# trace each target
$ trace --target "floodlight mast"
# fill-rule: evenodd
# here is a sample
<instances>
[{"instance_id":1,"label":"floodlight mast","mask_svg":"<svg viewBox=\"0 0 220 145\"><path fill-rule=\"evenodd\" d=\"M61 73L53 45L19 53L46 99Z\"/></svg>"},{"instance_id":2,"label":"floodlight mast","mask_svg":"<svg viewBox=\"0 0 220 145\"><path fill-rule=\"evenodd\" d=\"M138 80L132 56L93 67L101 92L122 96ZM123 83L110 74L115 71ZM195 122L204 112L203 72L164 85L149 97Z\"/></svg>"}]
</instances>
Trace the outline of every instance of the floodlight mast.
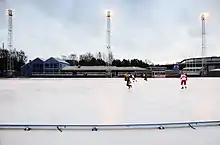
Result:
<instances>
[{"instance_id":1,"label":"floodlight mast","mask_svg":"<svg viewBox=\"0 0 220 145\"><path fill-rule=\"evenodd\" d=\"M13 48L13 42L12 44L13 38L13 22L12 24L13 20L12 22L14 11L11 9L7 9L8 23L8 43L7 41L8 45L8 50L7 65L7 74L9 77L13 74L14 70L14 62L13 58L14 59L12 54Z\"/></svg>"},{"instance_id":2,"label":"floodlight mast","mask_svg":"<svg viewBox=\"0 0 220 145\"><path fill-rule=\"evenodd\" d=\"M202 75L205 75L205 69L204 71L205 63L205 57L204 59L205 55L205 53L206 49L205 51L206 47L206 28L205 27L206 19L208 15L208 13L203 13L201 14L202 28L202 73L201 71Z\"/></svg>"},{"instance_id":3,"label":"floodlight mast","mask_svg":"<svg viewBox=\"0 0 220 145\"><path fill-rule=\"evenodd\" d=\"M107 43L106 45L108 53L107 62L107 75L111 77L111 71L112 59L111 44L111 12L109 9L106 13L107 25Z\"/></svg>"}]
</instances>

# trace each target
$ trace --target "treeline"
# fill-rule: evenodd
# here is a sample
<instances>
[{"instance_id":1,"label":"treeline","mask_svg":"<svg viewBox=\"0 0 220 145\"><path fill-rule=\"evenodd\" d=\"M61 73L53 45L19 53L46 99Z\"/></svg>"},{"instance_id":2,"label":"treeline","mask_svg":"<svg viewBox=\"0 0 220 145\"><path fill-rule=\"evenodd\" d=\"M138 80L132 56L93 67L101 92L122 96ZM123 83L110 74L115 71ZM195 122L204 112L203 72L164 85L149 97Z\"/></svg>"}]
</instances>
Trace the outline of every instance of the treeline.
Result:
<instances>
[{"instance_id":1,"label":"treeline","mask_svg":"<svg viewBox=\"0 0 220 145\"><path fill-rule=\"evenodd\" d=\"M87 53L77 56L76 54L72 54L68 56L62 56L62 59L70 63L71 66L75 65L88 66L100 66L107 65L108 61L108 57L104 53L98 52L97 54ZM131 59L122 59L122 60L114 58L112 53L111 52L109 57L112 66L123 67L138 67L145 68L150 66L155 67L165 67L170 70L172 70L175 64L165 64L167 65L154 64L149 60L145 59L147 60ZM184 64L183 64L179 66L181 70L184 66Z\"/></svg>"},{"instance_id":2,"label":"treeline","mask_svg":"<svg viewBox=\"0 0 220 145\"><path fill-rule=\"evenodd\" d=\"M62 59L68 62L71 66L75 65L88 66L103 66L108 64L109 61L113 67L114 66L123 67L127 67L131 66L144 68L148 67L151 62L149 61L144 61L137 59L121 59L123 60L118 59L114 59L113 55L111 52L109 57L108 57L104 54L100 52L95 55L91 53L87 53L77 56L76 54L72 54L68 56L62 56ZM108 58L110 58L110 62L109 59Z\"/></svg>"},{"instance_id":3,"label":"treeline","mask_svg":"<svg viewBox=\"0 0 220 145\"><path fill-rule=\"evenodd\" d=\"M13 51L9 51L5 49L3 48L5 47L0 48L0 76L1 76L5 75L6 71L8 66L7 67L7 63L9 56L8 58L9 54L11 56L11 60L16 74L19 74L21 69L21 66L24 65L27 60L27 56L24 51L21 50L19 51L15 49Z\"/></svg>"}]
</instances>

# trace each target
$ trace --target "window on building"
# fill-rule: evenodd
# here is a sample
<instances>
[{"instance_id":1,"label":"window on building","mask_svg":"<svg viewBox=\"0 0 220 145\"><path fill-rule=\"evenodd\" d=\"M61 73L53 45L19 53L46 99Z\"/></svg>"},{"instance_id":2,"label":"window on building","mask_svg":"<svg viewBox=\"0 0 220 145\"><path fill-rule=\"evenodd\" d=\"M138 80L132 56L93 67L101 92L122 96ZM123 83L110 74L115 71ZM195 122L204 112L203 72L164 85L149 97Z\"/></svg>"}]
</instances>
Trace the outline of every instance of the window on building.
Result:
<instances>
[{"instance_id":1,"label":"window on building","mask_svg":"<svg viewBox=\"0 0 220 145\"><path fill-rule=\"evenodd\" d=\"M53 68L53 64L51 64L50 63L49 68Z\"/></svg>"},{"instance_id":2,"label":"window on building","mask_svg":"<svg viewBox=\"0 0 220 145\"><path fill-rule=\"evenodd\" d=\"M54 64L54 68L58 68L58 64Z\"/></svg>"},{"instance_id":3,"label":"window on building","mask_svg":"<svg viewBox=\"0 0 220 145\"><path fill-rule=\"evenodd\" d=\"M45 68L49 68L49 64L45 64Z\"/></svg>"}]
</instances>

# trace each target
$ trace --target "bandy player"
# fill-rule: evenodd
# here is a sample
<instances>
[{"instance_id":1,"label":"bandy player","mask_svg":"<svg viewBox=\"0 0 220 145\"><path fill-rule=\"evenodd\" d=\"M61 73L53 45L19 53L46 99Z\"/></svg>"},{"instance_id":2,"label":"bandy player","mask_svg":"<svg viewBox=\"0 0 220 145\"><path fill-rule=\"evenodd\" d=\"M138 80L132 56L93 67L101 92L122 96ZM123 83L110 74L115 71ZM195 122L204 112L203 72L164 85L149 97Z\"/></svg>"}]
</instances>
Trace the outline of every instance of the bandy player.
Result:
<instances>
[{"instance_id":1,"label":"bandy player","mask_svg":"<svg viewBox=\"0 0 220 145\"><path fill-rule=\"evenodd\" d=\"M181 79L181 84L182 88L181 89L187 88L186 84L187 80L187 75L183 72L181 72L180 81Z\"/></svg>"}]
</instances>

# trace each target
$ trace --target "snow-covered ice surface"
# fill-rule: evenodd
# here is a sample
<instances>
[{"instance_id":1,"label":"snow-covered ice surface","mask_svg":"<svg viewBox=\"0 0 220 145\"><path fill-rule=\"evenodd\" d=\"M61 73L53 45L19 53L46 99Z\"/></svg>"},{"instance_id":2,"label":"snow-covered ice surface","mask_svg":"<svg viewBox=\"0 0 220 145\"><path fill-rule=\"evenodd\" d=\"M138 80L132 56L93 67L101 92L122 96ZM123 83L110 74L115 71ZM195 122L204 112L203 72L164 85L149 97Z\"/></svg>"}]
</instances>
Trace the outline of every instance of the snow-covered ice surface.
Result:
<instances>
[{"instance_id":1,"label":"snow-covered ice surface","mask_svg":"<svg viewBox=\"0 0 220 145\"><path fill-rule=\"evenodd\" d=\"M124 79L119 79L7 79L0 79L0 123L57 124L109 124L132 123L155 123L166 122L189 121L220 120L220 78L189 78L188 85L188 89L181 91L179 79L150 79L147 82L139 78L137 83L133 83L133 88L129 90L125 85ZM0 145L71 145L75 144L80 145L144 145L160 145L165 144L174 145L178 144L183 145L189 144L194 145L219 145L220 141L220 127L212 127L208 128L198 128L195 130L189 128L183 129L147 130L100 131L96 132L88 131L67 131L61 132L55 131L35 131L29 132L0 130Z\"/></svg>"}]
</instances>

